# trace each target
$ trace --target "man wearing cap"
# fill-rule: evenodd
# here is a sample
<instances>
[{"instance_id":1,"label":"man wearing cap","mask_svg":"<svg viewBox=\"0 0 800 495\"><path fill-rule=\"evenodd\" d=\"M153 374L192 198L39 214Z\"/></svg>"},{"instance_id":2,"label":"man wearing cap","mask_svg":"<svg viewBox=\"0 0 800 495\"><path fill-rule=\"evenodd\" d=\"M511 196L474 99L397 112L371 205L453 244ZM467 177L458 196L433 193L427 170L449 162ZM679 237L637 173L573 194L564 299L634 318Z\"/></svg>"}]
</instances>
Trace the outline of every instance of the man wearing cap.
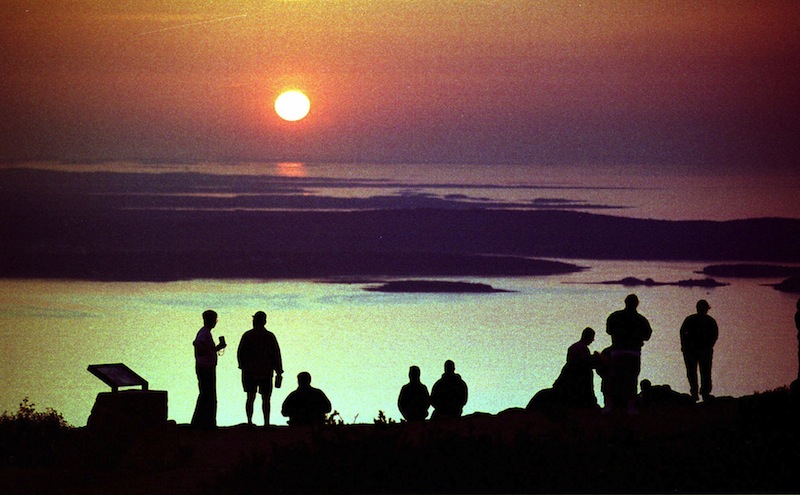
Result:
<instances>
[{"instance_id":1,"label":"man wearing cap","mask_svg":"<svg viewBox=\"0 0 800 495\"><path fill-rule=\"evenodd\" d=\"M244 333L239 345L237 353L239 367L242 371L242 384L247 397L245 407L248 425L253 426L252 419L256 394L260 393L262 397L262 407L265 428L269 425L270 407L270 400L273 387L273 372L275 372L275 387L280 388L283 372L281 354L277 340L274 334L265 328L267 317L265 312L259 311L253 315L253 328Z\"/></svg>"},{"instance_id":2,"label":"man wearing cap","mask_svg":"<svg viewBox=\"0 0 800 495\"><path fill-rule=\"evenodd\" d=\"M683 354L691 396L696 402L701 395L705 401L711 398L712 384L712 373L713 347L718 338L718 326L715 320L707 314L710 306L706 300L699 300L696 304L697 312L687 317L684 321L680 329L681 350ZM698 366L700 374L700 386L698 390Z\"/></svg>"}]
</instances>

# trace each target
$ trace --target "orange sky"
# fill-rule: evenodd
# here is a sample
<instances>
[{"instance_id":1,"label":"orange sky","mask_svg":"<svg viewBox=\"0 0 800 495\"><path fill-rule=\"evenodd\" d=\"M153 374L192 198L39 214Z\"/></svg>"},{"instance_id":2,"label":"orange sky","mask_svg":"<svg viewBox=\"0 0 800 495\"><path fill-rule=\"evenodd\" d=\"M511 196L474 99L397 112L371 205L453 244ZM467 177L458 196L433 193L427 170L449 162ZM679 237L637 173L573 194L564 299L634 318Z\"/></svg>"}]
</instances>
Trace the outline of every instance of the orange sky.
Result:
<instances>
[{"instance_id":1,"label":"orange sky","mask_svg":"<svg viewBox=\"0 0 800 495\"><path fill-rule=\"evenodd\" d=\"M0 160L244 160L581 163L653 163L726 166L736 164L796 167L799 155L800 3L787 2L576 2L410 0L406 1L202 1L12 0L0 15L0 85ZM312 99L312 114L300 123L281 122L272 111L273 98L285 87L302 88Z\"/></svg>"}]
</instances>

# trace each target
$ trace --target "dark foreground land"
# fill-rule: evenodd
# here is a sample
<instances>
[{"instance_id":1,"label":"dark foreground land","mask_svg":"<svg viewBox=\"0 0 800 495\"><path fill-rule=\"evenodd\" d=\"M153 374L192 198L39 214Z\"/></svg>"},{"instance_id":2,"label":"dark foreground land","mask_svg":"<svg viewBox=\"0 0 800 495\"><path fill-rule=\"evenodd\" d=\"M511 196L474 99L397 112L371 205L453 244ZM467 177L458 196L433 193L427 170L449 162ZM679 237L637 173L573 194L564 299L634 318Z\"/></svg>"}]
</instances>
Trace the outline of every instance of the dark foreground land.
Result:
<instances>
[{"instance_id":1,"label":"dark foreground land","mask_svg":"<svg viewBox=\"0 0 800 495\"><path fill-rule=\"evenodd\" d=\"M281 427L249 429L242 425L204 432L175 424L141 433L121 431L100 435L87 428L74 429L50 448L50 455L26 466L6 457L0 475L3 493L224 493L667 493L671 492L790 493L800 492L800 427L797 422L800 412L787 389L740 398L722 398L694 405L643 409L635 415L579 411L529 412L517 408L494 415L475 414L453 422L389 423L384 420L368 425L333 425L312 429Z\"/></svg>"}]
</instances>

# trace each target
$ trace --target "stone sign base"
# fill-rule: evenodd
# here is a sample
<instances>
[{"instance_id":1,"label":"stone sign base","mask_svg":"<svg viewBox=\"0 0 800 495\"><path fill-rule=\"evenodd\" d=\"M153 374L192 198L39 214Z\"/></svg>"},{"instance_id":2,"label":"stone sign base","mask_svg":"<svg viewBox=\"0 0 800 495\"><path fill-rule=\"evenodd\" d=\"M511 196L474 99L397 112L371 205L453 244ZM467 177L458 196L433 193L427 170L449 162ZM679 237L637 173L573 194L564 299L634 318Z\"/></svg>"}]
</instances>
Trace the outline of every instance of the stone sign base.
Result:
<instances>
[{"instance_id":1,"label":"stone sign base","mask_svg":"<svg viewBox=\"0 0 800 495\"><path fill-rule=\"evenodd\" d=\"M168 401L166 391L141 390L123 390L125 391L99 393L87 422L87 428L106 431L124 432L139 431L165 425L167 421Z\"/></svg>"}]
</instances>

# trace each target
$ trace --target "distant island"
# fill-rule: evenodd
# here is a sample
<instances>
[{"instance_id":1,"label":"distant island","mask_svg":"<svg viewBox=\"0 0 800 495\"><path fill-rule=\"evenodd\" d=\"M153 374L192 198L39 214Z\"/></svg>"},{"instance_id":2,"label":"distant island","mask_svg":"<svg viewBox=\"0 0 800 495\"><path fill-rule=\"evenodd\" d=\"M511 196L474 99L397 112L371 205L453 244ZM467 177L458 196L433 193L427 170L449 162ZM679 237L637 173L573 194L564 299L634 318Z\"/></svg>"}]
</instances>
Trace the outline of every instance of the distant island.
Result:
<instances>
[{"instance_id":1,"label":"distant island","mask_svg":"<svg viewBox=\"0 0 800 495\"><path fill-rule=\"evenodd\" d=\"M401 280L385 282L378 286L363 288L367 291L397 293L493 293L512 292L507 290L497 289L488 284L465 282L458 282L431 280Z\"/></svg>"},{"instance_id":2,"label":"distant island","mask_svg":"<svg viewBox=\"0 0 800 495\"><path fill-rule=\"evenodd\" d=\"M701 270L695 273L713 276L740 278L762 278L785 277L800 276L800 266L792 266L768 264L746 263L739 263L735 264L718 264L706 266Z\"/></svg>"},{"instance_id":3,"label":"distant island","mask_svg":"<svg viewBox=\"0 0 800 495\"><path fill-rule=\"evenodd\" d=\"M777 284L774 284L773 287L777 290L784 292L793 293L800 293L800 277L794 276L796 277L791 277Z\"/></svg>"},{"instance_id":4,"label":"distant island","mask_svg":"<svg viewBox=\"0 0 800 495\"><path fill-rule=\"evenodd\" d=\"M619 280L598 282L601 284L612 285L621 285L627 287L648 286L646 287L659 286L701 287L712 288L730 285L727 283L719 282L711 278L699 279L690 279L673 282L659 282L655 281L651 278L641 279L634 277L626 277Z\"/></svg>"},{"instance_id":5,"label":"distant island","mask_svg":"<svg viewBox=\"0 0 800 495\"><path fill-rule=\"evenodd\" d=\"M800 293L800 266L792 266L768 264L741 263L737 264L726 264L710 265L695 273L734 278L768 278L789 277L777 284L768 284L778 291L790 293Z\"/></svg>"}]
</instances>

